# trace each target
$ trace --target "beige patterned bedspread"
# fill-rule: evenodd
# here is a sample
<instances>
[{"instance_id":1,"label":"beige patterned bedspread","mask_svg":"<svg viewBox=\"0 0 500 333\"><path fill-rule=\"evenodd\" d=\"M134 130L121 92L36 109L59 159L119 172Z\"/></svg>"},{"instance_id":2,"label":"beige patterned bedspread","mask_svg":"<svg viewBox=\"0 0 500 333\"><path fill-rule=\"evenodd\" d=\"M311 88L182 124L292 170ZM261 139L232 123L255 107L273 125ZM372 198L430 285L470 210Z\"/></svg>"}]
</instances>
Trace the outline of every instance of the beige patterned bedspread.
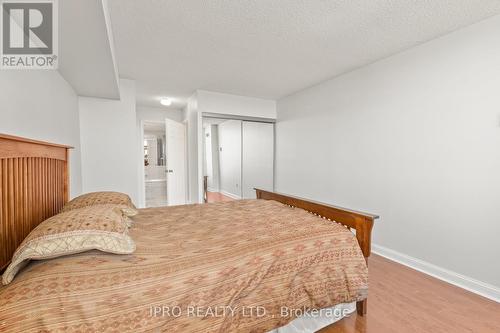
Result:
<instances>
[{"instance_id":1,"label":"beige patterned bedspread","mask_svg":"<svg viewBox=\"0 0 500 333\"><path fill-rule=\"evenodd\" d=\"M308 213L303 210L286 206L274 201L254 200L236 201L210 204L144 209L135 217L130 233L138 247L133 255L113 255L95 251L32 263L18 275L10 285L0 287L0 332L37 332L41 331L78 332L264 332L286 324L304 309L329 307L339 303L356 301L366 297L368 273L363 256L354 236L341 226Z\"/></svg>"}]
</instances>

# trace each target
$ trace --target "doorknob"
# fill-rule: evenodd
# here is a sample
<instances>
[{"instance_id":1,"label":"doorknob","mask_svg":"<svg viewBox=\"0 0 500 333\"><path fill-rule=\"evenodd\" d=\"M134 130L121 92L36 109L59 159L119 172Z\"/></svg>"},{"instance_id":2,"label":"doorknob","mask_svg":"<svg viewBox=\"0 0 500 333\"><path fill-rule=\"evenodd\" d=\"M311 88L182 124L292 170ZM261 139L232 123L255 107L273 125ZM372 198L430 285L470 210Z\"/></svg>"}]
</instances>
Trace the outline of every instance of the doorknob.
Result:
<instances>
[{"instance_id":1,"label":"doorknob","mask_svg":"<svg viewBox=\"0 0 500 333\"><path fill-rule=\"evenodd\" d=\"M167 170L168 173L173 173L173 170Z\"/></svg>"}]
</instances>

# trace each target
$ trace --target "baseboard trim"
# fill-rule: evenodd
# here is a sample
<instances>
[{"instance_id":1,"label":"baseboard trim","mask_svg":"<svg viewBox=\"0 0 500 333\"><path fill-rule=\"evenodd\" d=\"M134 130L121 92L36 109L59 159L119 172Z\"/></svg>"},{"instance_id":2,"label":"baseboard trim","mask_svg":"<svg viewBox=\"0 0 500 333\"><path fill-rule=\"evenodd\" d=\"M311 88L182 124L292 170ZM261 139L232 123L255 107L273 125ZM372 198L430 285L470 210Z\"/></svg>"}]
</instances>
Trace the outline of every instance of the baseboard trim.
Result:
<instances>
[{"instance_id":1,"label":"baseboard trim","mask_svg":"<svg viewBox=\"0 0 500 333\"><path fill-rule=\"evenodd\" d=\"M221 190L220 189L220 193L224 195L237 200L241 199L241 197L231 193Z\"/></svg>"},{"instance_id":2,"label":"baseboard trim","mask_svg":"<svg viewBox=\"0 0 500 333\"><path fill-rule=\"evenodd\" d=\"M466 290L500 303L500 288L483 282L440 267L435 265L379 245L372 244L372 252L383 257L414 269L418 271L436 278Z\"/></svg>"}]
</instances>

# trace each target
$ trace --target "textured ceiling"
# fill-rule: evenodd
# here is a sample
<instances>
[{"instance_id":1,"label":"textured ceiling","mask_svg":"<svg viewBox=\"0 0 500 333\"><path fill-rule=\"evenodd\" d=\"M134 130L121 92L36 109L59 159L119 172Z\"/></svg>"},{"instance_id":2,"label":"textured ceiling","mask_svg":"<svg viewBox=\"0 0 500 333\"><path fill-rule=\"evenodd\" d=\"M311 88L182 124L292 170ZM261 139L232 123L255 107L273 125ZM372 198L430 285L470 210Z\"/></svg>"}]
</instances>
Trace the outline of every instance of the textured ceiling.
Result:
<instances>
[{"instance_id":1,"label":"textured ceiling","mask_svg":"<svg viewBox=\"0 0 500 333\"><path fill-rule=\"evenodd\" d=\"M500 0L256 0L110 0L109 4L120 76L137 80L138 104L158 106L157 97L170 96L175 99L174 106L181 107L196 89L201 89L264 98L277 99L340 74L396 53L459 28L500 13Z\"/></svg>"}]
</instances>

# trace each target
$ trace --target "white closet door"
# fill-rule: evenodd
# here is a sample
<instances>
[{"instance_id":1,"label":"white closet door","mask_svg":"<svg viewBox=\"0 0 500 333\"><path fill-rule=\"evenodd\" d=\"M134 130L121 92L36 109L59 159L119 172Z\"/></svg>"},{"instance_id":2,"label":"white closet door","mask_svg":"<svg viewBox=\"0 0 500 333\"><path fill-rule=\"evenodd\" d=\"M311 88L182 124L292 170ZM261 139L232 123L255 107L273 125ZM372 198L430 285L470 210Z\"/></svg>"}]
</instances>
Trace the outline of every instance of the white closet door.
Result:
<instances>
[{"instance_id":1,"label":"white closet door","mask_svg":"<svg viewBox=\"0 0 500 333\"><path fill-rule=\"evenodd\" d=\"M258 188L273 191L274 157L274 124L267 123L251 122L244 121L242 125L242 194L243 198L256 198L256 196L254 188Z\"/></svg>"},{"instance_id":2,"label":"white closet door","mask_svg":"<svg viewBox=\"0 0 500 333\"><path fill-rule=\"evenodd\" d=\"M223 194L237 199L241 198L241 171L242 167L241 146L241 140L242 136L241 127L241 121L237 120L228 120L218 125L219 151L220 186L220 190Z\"/></svg>"}]
</instances>

